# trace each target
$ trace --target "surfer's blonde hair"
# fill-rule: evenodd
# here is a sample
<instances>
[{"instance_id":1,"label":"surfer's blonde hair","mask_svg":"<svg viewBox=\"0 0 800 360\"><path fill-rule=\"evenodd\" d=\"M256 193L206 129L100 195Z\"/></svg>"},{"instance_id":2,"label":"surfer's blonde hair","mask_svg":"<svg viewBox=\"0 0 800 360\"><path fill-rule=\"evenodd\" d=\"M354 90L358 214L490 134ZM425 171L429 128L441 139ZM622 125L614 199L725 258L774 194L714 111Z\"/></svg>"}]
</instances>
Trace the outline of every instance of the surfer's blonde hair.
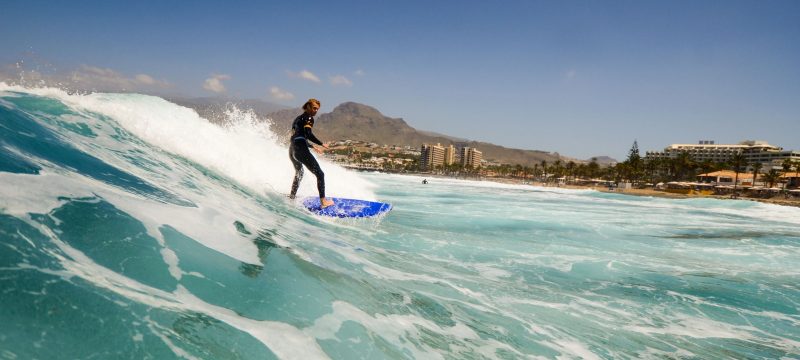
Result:
<instances>
[{"instance_id":1,"label":"surfer's blonde hair","mask_svg":"<svg viewBox=\"0 0 800 360\"><path fill-rule=\"evenodd\" d=\"M321 105L320 101L314 98L310 98L303 106L302 109L305 110L310 110L313 105L316 105L317 107L321 107Z\"/></svg>"}]
</instances>

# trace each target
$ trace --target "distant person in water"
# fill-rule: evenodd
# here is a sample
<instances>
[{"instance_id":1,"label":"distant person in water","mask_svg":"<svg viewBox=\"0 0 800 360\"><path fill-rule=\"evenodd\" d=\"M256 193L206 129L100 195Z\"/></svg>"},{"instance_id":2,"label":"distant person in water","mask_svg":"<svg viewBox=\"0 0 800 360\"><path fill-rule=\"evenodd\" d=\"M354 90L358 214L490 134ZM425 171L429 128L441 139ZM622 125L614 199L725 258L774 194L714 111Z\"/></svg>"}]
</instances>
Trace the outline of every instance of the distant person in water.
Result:
<instances>
[{"instance_id":1,"label":"distant person in water","mask_svg":"<svg viewBox=\"0 0 800 360\"><path fill-rule=\"evenodd\" d=\"M309 150L309 148L313 148L317 153L322 154L324 148L329 148L315 137L312 131L314 123L314 117L317 113L321 105L319 101L312 98L307 101L303 106L304 113L298 116L294 121L292 125L292 130L291 143L289 149L289 156L296 171L289 197L294 200L304 173L303 166L307 167L316 177L321 207L324 208L333 205L333 202L325 197L325 189L324 174L316 160Z\"/></svg>"}]
</instances>

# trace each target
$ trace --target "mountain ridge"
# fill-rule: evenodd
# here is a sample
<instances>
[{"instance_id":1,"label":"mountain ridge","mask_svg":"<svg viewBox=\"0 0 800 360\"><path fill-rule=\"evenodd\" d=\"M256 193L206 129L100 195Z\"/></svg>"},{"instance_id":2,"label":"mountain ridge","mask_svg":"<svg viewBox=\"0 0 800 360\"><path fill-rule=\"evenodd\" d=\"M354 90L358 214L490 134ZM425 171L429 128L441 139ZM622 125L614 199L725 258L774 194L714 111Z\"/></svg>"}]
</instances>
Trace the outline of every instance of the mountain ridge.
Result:
<instances>
[{"instance_id":1,"label":"mountain ridge","mask_svg":"<svg viewBox=\"0 0 800 360\"><path fill-rule=\"evenodd\" d=\"M555 152L510 148L486 142L460 138L433 132L418 130L411 126L402 118L393 118L383 115L378 109L364 104L349 101L337 105L332 111L319 114L316 119L315 134L324 141L347 140L355 140L380 144L406 146L420 148L423 143L473 147L481 151L485 161L528 166L539 165L543 160L551 164L556 160L582 162L588 161L563 156ZM173 99L177 104L195 109L202 116L213 122L226 121L220 115L224 113L221 108L232 102L240 107L251 108L259 115L268 119L272 132L288 139L292 122L303 110L299 108L291 108L256 100L240 101L214 98L213 102L202 98L194 99ZM260 106L247 106L254 103Z\"/></svg>"}]
</instances>

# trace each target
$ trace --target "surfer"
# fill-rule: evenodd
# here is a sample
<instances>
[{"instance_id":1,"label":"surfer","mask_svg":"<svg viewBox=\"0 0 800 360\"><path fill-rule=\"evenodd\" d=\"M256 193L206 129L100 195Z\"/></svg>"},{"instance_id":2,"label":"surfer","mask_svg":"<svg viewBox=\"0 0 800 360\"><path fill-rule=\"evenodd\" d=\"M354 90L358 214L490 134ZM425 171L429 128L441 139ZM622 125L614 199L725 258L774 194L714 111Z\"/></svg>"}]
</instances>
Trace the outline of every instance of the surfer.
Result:
<instances>
[{"instance_id":1,"label":"surfer","mask_svg":"<svg viewBox=\"0 0 800 360\"><path fill-rule=\"evenodd\" d=\"M316 176L321 208L325 208L334 204L333 202L325 197L325 191L324 174L316 160L309 150L309 148L313 148L317 153L322 154L324 148L329 148L315 137L312 131L314 123L314 117L317 113L321 105L318 100L311 98L303 106L304 113L298 116L294 121L292 125L292 130L291 143L289 149L289 156L296 171L289 198L294 199L295 197L304 173L303 164Z\"/></svg>"}]
</instances>

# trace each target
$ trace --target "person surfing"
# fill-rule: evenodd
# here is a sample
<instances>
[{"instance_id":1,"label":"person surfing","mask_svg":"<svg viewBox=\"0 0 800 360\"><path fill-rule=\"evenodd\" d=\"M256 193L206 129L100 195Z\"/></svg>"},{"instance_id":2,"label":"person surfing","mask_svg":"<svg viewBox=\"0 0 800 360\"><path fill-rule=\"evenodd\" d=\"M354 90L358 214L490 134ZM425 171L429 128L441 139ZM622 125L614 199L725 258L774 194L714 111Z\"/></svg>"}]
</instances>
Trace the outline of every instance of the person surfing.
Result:
<instances>
[{"instance_id":1,"label":"person surfing","mask_svg":"<svg viewBox=\"0 0 800 360\"><path fill-rule=\"evenodd\" d=\"M296 171L289 198L294 200L304 173L303 166L307 167L316 177L321 209L334 205L334 202L325 197L325 189L324 174L315 158L311 153L309 148L313 148L318 154L323 154L323 149L329 148L315 137L312 131L314 123L314 117L320 108L321 104L317 99L311 98L303 106L304 113L300 115L293 121L292 130L291 143L289 147L289 157Z\"/></svg>"}]
</instances>

